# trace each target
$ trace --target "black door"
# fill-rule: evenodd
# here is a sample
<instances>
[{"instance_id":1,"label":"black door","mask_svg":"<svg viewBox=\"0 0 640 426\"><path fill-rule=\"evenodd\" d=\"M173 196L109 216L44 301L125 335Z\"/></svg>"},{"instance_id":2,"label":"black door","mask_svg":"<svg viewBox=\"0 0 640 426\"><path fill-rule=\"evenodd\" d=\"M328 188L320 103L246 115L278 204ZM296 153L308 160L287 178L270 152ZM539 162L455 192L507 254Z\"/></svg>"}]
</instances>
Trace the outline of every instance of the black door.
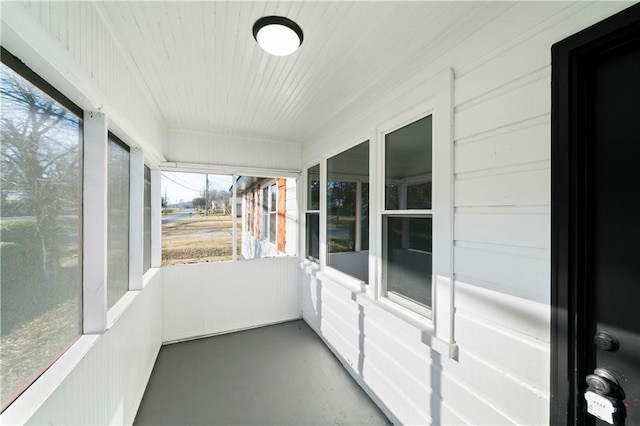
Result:
<instances>
[{"instance_id":1,"label":"black door","mask_svg":"<svg viewBox=\"0 0 640 426\"><path fill-rule=\"evenodd\" d=\"M640 6L637 5L553 46L552 163L552 335L551 424L591 425L620 424L640 426Z\"/></svg>"}]
</instances>

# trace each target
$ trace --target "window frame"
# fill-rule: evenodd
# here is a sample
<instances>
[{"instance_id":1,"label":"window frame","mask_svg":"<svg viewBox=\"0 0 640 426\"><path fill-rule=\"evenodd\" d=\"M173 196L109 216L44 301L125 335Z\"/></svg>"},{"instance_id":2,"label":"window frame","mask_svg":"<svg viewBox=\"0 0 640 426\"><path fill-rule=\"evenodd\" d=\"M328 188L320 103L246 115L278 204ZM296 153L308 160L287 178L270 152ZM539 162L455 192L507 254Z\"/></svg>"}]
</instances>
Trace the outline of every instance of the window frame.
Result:
<instances>
[{"instance_id":1,"label":"window frame","mask_svg":"<svg viewBox=\"0 0 640 426\"><path fill-rule=\"evenodd\" d=\"M278 212L278 185L277 180L274 180L273 183L269 184L269 239L268 237L269 242L275 246L277 246L278 232L278 222L277 218ZM272 223L274 228L272 230Z\"/></svg>"},{"instance_id":2,"label":"window frame","mask_svg":"<svg viewBox=\"0 0 640 426\"><path fill-rule=\"evenodd\" d=\"M321 183L321 162L319 161L305 168L305 176L304 180L305 184L305 214L304 216L305 220L304 245L304 257L309 261L318 264L320 263L320 243L321 239L320 234L320 216L321 196L320 196L322 184ZM308 218L312 215L317 216L318 226L317 242L316 242L318 249L318 257L315 258L309 254L310 250L309 231L309 223ZM317 177L318 185L318 192L317 209L309 208L312 204L312 193L310 188L312 180L309 179L312 169L317 167L318 171Z\"/></svg>"},{"instance_id":3,"label":"window frame","mask_svg":"<svg viewBox=\"0 0 640 426\"><path fill-rule=\"evenodd\" d=\"M147 164L143 164L143 176L142 178L144 187L143 188L143 209L142 213L143 219L143 238L142 242L143 256L143 277L153 266L152 257L153 225L152 227L153 215L152 172L152 169ZM149 203L149 214L147 218L147 200ZM147 174L148 176L148 186L147 183ZM147 237L147 229L148 231L148 240Z\"/></svg>"},{"instance_id":4,"label":"window frame","mask_svg":"<svg viewBox=\"0 0 640 426\"><path fill-rule=\"evenodd\" d=\"M381 298L385 298L394 303L432 320L435 301L433 262L433 246L432 251L431 298L432 304L430 308L410 298L388 290L387 281L388 260L387 249L385 242L387 237L387 218L391 217L408 218L432 218L432 225L436 219L433 207L433 189L434 185L433 172L435 163L434 148L434 132L432 127L431 137L432 141L431 148L431 176L432 192L431 209L407 209L407 187L426 182L423 177L411 178L407 179L398 185L398 195L399 209L386 209L386 136L397 130L401 129L427 117L431 116L433 126L434 119L434 107L425 105L423 113L413 112L403 117L396 122L380 129L379 134L379 147L381 168L380 179L381 183L380 224L381 229L380 238L380 259L379 263L380 279L379 286Z\"/></svg>"},{"instance_id":5,"label":"window frame","mask_svg":"<svg viewBox=\"0 0 640 426\"><path fill-rule=\"evenodd\" d=\"M85 187L85 160L84 156L85 148L85 111L25 64L16 56L4 48L4 46L0 46L0 61L8 68L56 102L78 118L79 129L78 134L78 219L78 249L77 256L78 260L79 284L81 293L85 292L83 272L84 265L85 249L83 239L85 227L83 205L85 201L84 193ZM83 324L86 313L85 308L84 298L81 298L77 320L80 325L78 334L65 343L58 352L37 370L5 401L0 401L0 413L4 413L37 381L41 374L47 370L58 361L62 355L68 351L85 333Z\"/></svg>"},{"instance_id":6,"label":"window frame","mask_svg":"<svg viewBox=\"0 0 640 426\"><path fill-rule=\"evenodd\" d=\"M431 318L408 308L382 295L382 217L381 210L369 214L375 217L375 233L371 234L377 244L373 254L377 279L373 296L381 307L389 310L407 321L416 321L430 331L432 348L452 358L457 358L458 350L454 337L454 273L453 258L454 243L453 216L454 212L453 145L453 87L454 75L452 69L446 68L423 85L420 90L414 92L396 103L403 111L375 128L376 146L376 156L374 164L378 172L376 182L376 196L378 200L372 207L384 208L385 197L384 148L385 134L409 124L426 115L432 114L432 213L432 289L433 295L431 313ZM416 210L409 210L410 215Z\"/></svg>"},{"instance_id":7,"label":"window frame","mask_svg":"<svg viewBox=\"0 0 640 426\"><path fill-rule=\"evenodd\" d=\"M275 247L277 244L277 233L278 229L277 218L277 200L278 196L277 179L272 179L260 185L261 211L261 219L260 240L264 241ZM272 232L271 219L272 215L276 217L274 222L275 228L273 231L273 241L271 238ZM265 193L267 196L266 210L264 202ZM275 201L274 197L273 188L275 188Z\"/></svg>"}]
</instances>

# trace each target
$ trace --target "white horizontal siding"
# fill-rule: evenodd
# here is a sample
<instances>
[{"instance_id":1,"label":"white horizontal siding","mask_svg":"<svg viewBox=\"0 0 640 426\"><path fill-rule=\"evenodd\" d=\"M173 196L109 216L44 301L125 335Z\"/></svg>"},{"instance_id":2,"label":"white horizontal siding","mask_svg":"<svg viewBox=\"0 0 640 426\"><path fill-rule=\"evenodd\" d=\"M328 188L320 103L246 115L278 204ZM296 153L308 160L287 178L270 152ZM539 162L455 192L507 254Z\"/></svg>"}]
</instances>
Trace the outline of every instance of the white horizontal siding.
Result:
<instances>
[{"instance_id":1,"label":"white horizontal siding","mask_svg":"<svg viewBox=\"0 0 640 426\"><path fill-rule=\"evenodd\" d=\"M405 321L368 296L348 290L333 290L343 286L335 280L319 279L307 270L302 295L303 316L331 345L353 376L372 394L395 422L406 424L547 424L549 407L550 275L550 50L553 43L624 8L630 4L578 3L526 3L513 4L459 45L435 59L417 76L365 103L345 108L343 120L336 118L316 138L305 144L303 163L310 163L320 157L335 154L340 147L372 134L381 123L425 100L425 94L434 93L428 78L447 66L454 68L454 236L455 310L454 335L459 351L457 361L429 347L431 332ZM356 317L361 331L354 337Z\"/></svg>"},{"instance_id":2,"label":"white horizontal siding","mask_svg":"<svg viewBox=\"0 0 640 426\"><path fill-rule=\"evenodd\" d=\"M473 287L457 306L461 323L458 335L461 343L459 361L451 360L429 348L425 342L425 331L403 321L366 296L345 287L324 275L319 280L314 280L313 289L303 295L304 318L323 338L336 353L350 373L391 412L390 417L401 424L446 424L447 419L462 419L469 424L541 424L546 421L548 406L548 343L493 321L491 317L479 321L473 312L484 310L487 304L475 306L475 295L481 300L498 300L509 296L495 295L486 290ZM535 314L537 307L531 302L517 298L520 309L533 315L515 321L515 326L528 322L531 329L544 329L548 324L548 317ZM509 413L509 407L522 405L524 409ZM518 319L518 313L511 314Z\"/></svg>"},{"instance_id":3,"label":"white horizontal siding","mask_svg":"<svg viewBox=\"0 0 640 426\"><path fill-rule=\"evenodd\" d=\"M541 163L533 170L514 171L510 173L493 174L464 179L455 179L456 206L504 206L533 205L549 205L550 199L550 178L549 163Z\"/></svg>"},{"instance_id":4,"label":"white horizontal siding","mask_svg":"<svg viewBox=\"0 0 640 426\"><path fill-rule=\"evenodd\" d=\"M300 317L297 257L284 257L230 262L169 266L163 268L163 341L168 342L222 333L294 319Z\"/></svg>"},{"instance_id":5,"label":"white horizontal siding","mask_svg":"<svg viewBox=\"0 0 640 426\"><path fill-rule=\"evenodd\" d=\"M482 243L468 243L456 242L454 258L456 277L464 282L477 285L534 301L549 304L550 290L548 286L550 280L550 262L548 249L536 249L520 248L512 246L501 246Z\"/></svg>"},{"instance_id":6,"label":"white horizontal siding","mask_svg":"<svg viewBox=\"0 0 640 426\"><path fill-rule=\"evenodd\" d=\"M507 127L479 138L469 138L457 141L454 154L455 162L455 170L457 174L502 168L545 161L550 159L550 147L548 140L550 133L550 122L545 116L538 118L518 123L512 127Z\"/></svg>"},{"instance_id":7,"label":"white horizontal siding","mask_svg":"<svg viewBox=\"0 0 640 426\"><path fill-rule=\"evenodd\" d=\"M548 207L530 208L509 207L501 209L472 207L465 209L457 209L455 217L456 224L455 231L455 237L456 241L479 242L508 246L529 247L543 249L548 249L550 242L550 225Z\"/></svg>"}]
</instances>

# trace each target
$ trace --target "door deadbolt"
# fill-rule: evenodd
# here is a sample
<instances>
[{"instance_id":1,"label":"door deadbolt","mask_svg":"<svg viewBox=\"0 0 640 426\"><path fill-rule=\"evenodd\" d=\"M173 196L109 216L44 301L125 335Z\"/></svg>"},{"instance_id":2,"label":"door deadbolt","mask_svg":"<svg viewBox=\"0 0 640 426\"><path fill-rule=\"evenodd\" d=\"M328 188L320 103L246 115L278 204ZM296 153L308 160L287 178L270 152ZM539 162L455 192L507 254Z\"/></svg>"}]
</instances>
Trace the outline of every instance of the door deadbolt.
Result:
<instances>
[{"instance_id":1,"label":"door deadbolt","mask_svg":"<svg viewBox=\"0 0 640 426\"><path fill-rule=\"evenodd\" d=\"M616 392L619 388L619 383L617 379L607 370L603 368L596 368L593 373L587 376L586 381L589 387L598 393L602 395L611 395Z\"/></svg>"},{"instance_id":2,"label":"door deadbolt","mask_svg":"<svg viewBox=\"0 0 640 426\"><path fill-rule=\"evenodd\" d=\"M593 340L595 345L600 349L607 351L613 352L618 350L619 346L619 342L617 338L611 333L604 330L600 330L595 333Z\"/></svg>"}]
</instances>

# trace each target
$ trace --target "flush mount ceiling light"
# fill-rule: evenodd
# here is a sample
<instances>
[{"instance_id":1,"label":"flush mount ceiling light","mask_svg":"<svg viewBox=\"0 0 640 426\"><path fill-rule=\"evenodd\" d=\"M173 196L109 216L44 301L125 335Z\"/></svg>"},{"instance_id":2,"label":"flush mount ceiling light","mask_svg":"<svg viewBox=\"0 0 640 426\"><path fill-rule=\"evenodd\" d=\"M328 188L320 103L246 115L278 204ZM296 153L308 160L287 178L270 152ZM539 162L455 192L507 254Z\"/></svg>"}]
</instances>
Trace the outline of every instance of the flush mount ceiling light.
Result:
<instances>
[{"instance_id":1,"label":"flush mount ceiling light","mask_svg":"<svg viewBox=\"0 0 640 426\"><path fill-rule=\"evenodd\" d=\"M263 17L256 21L253 27L253 34L255 39L262 48L269 53L276 56L286 56L294 52L302 44L303 38L303 33L301 28L293 21L287 18L278 16Z\"/></svg>"}]
</instances>

